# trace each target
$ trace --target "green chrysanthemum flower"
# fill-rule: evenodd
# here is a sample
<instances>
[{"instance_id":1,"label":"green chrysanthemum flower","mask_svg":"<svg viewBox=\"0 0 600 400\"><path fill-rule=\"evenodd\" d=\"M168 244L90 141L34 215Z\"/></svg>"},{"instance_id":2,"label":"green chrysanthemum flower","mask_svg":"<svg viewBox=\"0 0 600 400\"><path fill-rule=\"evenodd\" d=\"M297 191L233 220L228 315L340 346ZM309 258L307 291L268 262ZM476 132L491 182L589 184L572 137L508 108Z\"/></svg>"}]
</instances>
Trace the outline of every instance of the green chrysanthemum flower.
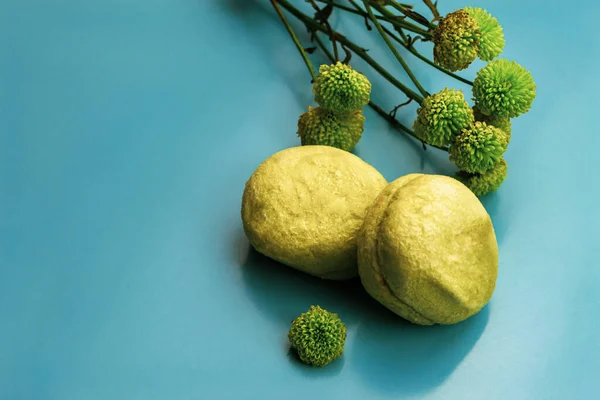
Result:
<instances>
[{"instance_id":1,"label":"green chrysanthemum flower","mask_svg":"<svg viewBox=\"0 0 600 400\"><path fill-rule=\"evenodd\" d=\"M482 174L472 174L461 171L456 175L456 179L460 181L464 184L477 196L483 196L498 189L507 177L507 164L503 158L489 170Z\"/></svg>"},{"instance_id":2,"label":"green chrysanthemum flower","mask_svg":"<svg viewBox=\"0 0 600 400\"><path fill-rule=\"evenodd\" d=\"M484 122L489 125L491 125L502 130L505 134L506 132L509 142L511 137L512 129L512 124L509 118L493 116L489 116L485 115L481 112L477 106L473 106L473 112L475 119L475 121Z\"/></svg>"},{"instance_id":3,"label":"green chrysanthemum flower","mask_svg":"<svg viewBox=\"0 0 600 400\"><path fill-rule=\"evenodd\" d=\"M343 113L358 110L370 102L371 82L362 74L354 70L348 65L338 62L336 64L330 65L322 65L319 70L319 74L316 79L313 86L313 92L315 96L315 100L322 108L339 113Z\"/></svg>"},{"instance_id":4,"label":"green chrysanthemum flower","mask_svg":"<svg viewBox=\"0 0 600 400\"><path fill-rule=\"evenodd\" d=\"M309 106L308 111L299 117L297 134L301 139L301 145L325 145L335 147L347 151L352 151L361 138L364 127L365 118L360 110L344 114L338 114L324 109L320 107L314 108Z\"/></svg>"},{"instance_id":5,"label":"green chrysanthemum flower","mask_svg":"<svg viewBox=\"0 0 600 400\"><path fill-rule=\"evenodd\" d=\"M475 102L483 114L506 118L513 118L528 112L536 95L536 86L531 73L514 61L509 61L505 59L500 59L491 62L485 67L478 72L473 85L473 93Z\"/></svg>"},{"instance_id":6,"label":"green chrysanthemum flower","mask_svg":"<svg viewBox=\"0 0 600 400\"><path fill-rule=\"evenodd\" d=\"M424 100L421 107L417 111L417 118L413 125L413 129L418 137L425 142L433 145L442 146L450 144L456 135L473 123L474 119L473 112L464 98L462 91L446 88L440 92L427 97Z\"/></svg>"},{"instance_id":7,"label":"green chrysanthemum flower","mask_svg":"<svg viewBox=\"0 0 600 400\"><path fill-rule=\"evenodd\" d=\"M498 21L484 9L471 7L467 7L463 9L472 18L477 22L481 35L479 46L478 57L484 61L490 61L497 57L503 50L505 43L503 30Z\"/></svg>"},{"instance_id":8,"label":"green chrysanthemum flower","mask_svg":"<svg viewBox=\"0 0 600 400\"><path fill-rule=\"evenodd\" d=\"M478 54L481 35L477 22L465 11L461 10L457 10L442 18L434 32L434 61L443 67L451 71L457 71L465 69L474 61Z\"/></svg>"},{"instance_id":9,"label":"green chrysanthemum flower","mask_svg":"<svg viewBox=\"0 0 600 400\"><path fill-rule=\"evenodd\" d=\"M472 126L466 129L458 136L449 150L451 161L455 162L459 169L471 173L484 173L494 166L502 157L508 144L508 139L506 134L501 130L483 122L475 122Z\"/></svg>"},{"instance_id":10,"label":"green chrysanthemum flower","mask_svg":"<svg viewBox=\"0 0 600 400\"><path fill-rule=\"evenodd\" d=\"M337 314L331 313L317 306L311 306L309 310L299 316L293 321L288 336L291 345L297 352L301 360L305 363L321 367L340 357L343 352L347 333L346 326L340 319Z\"/></svg>"}]
</instances>

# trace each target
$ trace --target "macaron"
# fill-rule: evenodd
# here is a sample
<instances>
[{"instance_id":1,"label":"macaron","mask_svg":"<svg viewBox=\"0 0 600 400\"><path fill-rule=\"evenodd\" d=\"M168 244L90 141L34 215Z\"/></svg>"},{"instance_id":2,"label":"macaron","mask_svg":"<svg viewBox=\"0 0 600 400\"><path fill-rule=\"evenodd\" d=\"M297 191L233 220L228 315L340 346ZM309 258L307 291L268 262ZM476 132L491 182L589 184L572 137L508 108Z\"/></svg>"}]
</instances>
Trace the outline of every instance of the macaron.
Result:
<instances>
[{"instance_id":1,"label":"macaron","mask_svg":"<svg viewBox=\"0 0 600 400\"><path fill-rule=\"evenodd\" d=\"M313 145L293 147L280 151L263 161L257 168L246 183L242 199L241 213L244 231L252 246L260 253L292 268L324 279L343 280L358 276L357 251L357 237L368 208L387 184L385 178L372 166L349 152L328 146Z\"/></svg>"},{"instance_id":2,"label":"macaron","mask_svg":"<svg viewBox=\"0 0 600 400\"><path fill-rule=\"evenodd\" d=\"M409 174L392 182L383 189L369 209L358 236L358 261L360 278L366 290L373 298L398 315L416 324L425 325L458 323L476 314L489 302L495 289L499 262L497 241L490 216L476 196L458 180L445 176L426 174Z\"/></svg>"}]
</instances>

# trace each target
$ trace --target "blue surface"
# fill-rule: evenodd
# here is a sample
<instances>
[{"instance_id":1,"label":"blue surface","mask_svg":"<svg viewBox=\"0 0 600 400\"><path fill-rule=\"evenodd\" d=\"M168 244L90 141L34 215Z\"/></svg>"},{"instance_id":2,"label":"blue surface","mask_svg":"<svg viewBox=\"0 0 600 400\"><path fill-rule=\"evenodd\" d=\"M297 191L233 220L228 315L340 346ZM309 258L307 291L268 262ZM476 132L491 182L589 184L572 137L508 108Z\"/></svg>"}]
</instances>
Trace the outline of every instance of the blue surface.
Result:
<instances>
[{"instance_id":1,"label":"blue surface","mask_svg":"<svg viewBox=\"0 0 600 400\"><path fill-rule=\"evenodd\" d=\"M600 37L596 19L600 5L592 0L577 2L576 9L567 9L563 1L479 0L472 4L485 7L502 21L507 39L505 55L532 70L539 91L532 112L514 122L513 139L506 155L511 175L499 192L482 199L497 228L501 259L497 289L488 308L464 323L448 327L417 327L404 322L367 297L356 282L337 284L318 281L270 261L250 251L241 229L239 210L243 185L257 165L274 152L299 143L295 135L297 117L313 100L305 68L267 1L222 0L5 0L0 2L0 357L0 400L128 399L460 399L593 399L600 374L600 338L598 323L600 269L596 249L600 234L597 102L599 90ZM367 109L367 127L356 152L391 180L409 172L454 173L443 152L421 150ZM287 351L286 334L291 320L314 303L339 313L350 329L345 355L323 370L306 367ZM334 20L335 27L356 37L397 74L401 72L373 33L365 33L360 19ZM357 61L374 83L374 99L389 108L405 99ZM465 88L410 58L425 86L433 93L448 85ZM443 13L466 5L458 0L440 0ZM402 110L401 118L410 125L415 108ZM480 62L464 74L473 78Z\"/></svg>"}]
</instances>

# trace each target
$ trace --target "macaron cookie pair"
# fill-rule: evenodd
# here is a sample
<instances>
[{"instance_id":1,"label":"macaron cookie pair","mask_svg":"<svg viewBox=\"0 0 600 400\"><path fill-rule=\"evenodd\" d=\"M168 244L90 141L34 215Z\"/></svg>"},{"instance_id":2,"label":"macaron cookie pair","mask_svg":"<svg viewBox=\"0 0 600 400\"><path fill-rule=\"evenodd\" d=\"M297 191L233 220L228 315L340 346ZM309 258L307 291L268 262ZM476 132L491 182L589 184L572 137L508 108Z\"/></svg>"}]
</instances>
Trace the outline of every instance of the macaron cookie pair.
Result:
<instances>
[{"instance_id":1,"label":"macaron cookie pair","mask_svg":"<svg viewBox=\"0 0 600 400\"><path fill-rule=\"evenodd\" d=\"M357 237L368 208L387 184L383 176L373 167L351 153L329 146L309 145L289 148L276 153L261 163L246 183L243 195L241 212L244 231L253 247L266 256L301 271L324 279L339 280L349 279L358 276L357 253Z\"/></svg>"},{"instance_id":2,"label":"macaron cookie pair","mask_svg":"<svg viewBox=\"0 0 600 400\"><path fill-rule=\"evenodd\" d=\"M452 178L438 175L410 174L398 179L386 186L373 203L367 213L358 237L358 260L360 277L364 287L370 295L393 312L406 319L420 325L453 324L464 320L480 311L489 301L494 291L498 272L498 247L491 219L477 197L466 186Z\"/></svg>"}]
</instances>

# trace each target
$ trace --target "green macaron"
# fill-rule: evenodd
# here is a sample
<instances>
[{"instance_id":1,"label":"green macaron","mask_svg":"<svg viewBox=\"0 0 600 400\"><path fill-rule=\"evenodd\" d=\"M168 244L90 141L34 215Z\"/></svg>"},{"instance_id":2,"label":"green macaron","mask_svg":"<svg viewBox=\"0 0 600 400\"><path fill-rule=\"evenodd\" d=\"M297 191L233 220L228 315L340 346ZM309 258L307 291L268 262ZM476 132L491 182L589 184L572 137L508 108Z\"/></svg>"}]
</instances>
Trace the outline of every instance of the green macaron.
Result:
<instances>
[{"instance_id":1,"label":"green macaron","mask_svg":"<svg viewBox=\"0 0 600 400\"><path fill-rule=\"evenodd\" d=\"M358 252L359 274L364 287L370 295L393 312L406 319L420 325L453 324L464 320L480 311L490 300L495 288L498 271L498 247L491 219L481 203L469 189L457 180L445 176L422 174L410 174L393 181L378 196L368 211L358 237Z\"/></svg>"},{"instance_id":2,"label":"green macaron","mask_svg":"<svg viewBox=\"0 0 600 400\"><path fill-rule=\"evenodd\" d=\"M245 233L253 247L259 252L290 267L321 278L336 280L349 279L358 275L356 238L364 219L368 207L387 184L383 176L373 167L351 153L333 147L316 145L293 147L276 153L260 164L246 183L242 201L242 220Z\"/></svg>"}]
</instances>

